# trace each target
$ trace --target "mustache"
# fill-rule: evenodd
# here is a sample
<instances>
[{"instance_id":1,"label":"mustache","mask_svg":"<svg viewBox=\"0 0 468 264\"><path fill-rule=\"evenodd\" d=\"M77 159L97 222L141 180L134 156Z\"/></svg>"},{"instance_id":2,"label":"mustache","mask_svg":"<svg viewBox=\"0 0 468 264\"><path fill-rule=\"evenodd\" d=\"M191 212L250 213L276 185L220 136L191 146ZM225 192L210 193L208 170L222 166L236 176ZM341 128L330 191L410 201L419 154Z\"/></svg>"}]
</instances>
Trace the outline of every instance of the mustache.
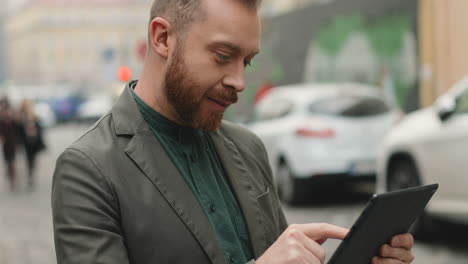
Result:
<instances>
[{"instance_id":1,"label":"mustache","mask_svg":"<svg viewBox=\"0 0 468 264\"><path fill-rule=\"evenodd\" d=\"M225 89L222 91L216 91L209 95L211 97L221 101L228 102L232 104L234 104L238 102L238 96L237 92L232 89Z\"/></svg>"}]
</instances>

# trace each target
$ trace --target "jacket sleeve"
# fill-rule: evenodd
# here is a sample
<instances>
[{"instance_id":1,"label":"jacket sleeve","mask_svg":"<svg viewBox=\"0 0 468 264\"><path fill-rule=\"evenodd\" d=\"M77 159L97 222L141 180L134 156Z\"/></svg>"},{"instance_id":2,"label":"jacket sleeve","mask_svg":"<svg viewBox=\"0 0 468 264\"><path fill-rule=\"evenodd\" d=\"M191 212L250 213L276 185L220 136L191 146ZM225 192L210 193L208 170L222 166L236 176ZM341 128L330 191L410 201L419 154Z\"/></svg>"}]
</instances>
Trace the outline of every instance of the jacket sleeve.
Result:
<instances>
[{"instance_id":1,"label":"jacket sleeve","mask_svg":"<svg viewBox=\"0 0 468 264\"><path fill-rule=\"evenodd\" d=\"M112 192L109 184L99 169L87 155L77 149L67 149L58 159L53 177L52 190L52 206L54 239L58 264L86 264L90 263L111 264L128 264L129 262L120 225L120 217L118 203L116 197Z\"/></svg>"}]
</instances>

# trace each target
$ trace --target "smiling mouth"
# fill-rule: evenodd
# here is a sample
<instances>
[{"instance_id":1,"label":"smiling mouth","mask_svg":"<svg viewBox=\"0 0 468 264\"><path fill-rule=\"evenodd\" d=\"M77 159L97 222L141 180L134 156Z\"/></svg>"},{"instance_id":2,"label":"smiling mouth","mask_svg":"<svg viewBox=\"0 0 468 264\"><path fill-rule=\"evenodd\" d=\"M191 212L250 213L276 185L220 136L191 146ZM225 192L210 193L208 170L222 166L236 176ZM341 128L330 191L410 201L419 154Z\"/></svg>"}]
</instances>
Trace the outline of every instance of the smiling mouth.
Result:
<instances>
[{"instance_id":1,"label":"smiling mouth","mask_svg":"<svg viewBox=\"0 0 468 264\"><path fill-rule=\"evenodd\" d=\"M209 98L209 100L210 100L219 106L223 108L226 108L228 107L233 103L229 102L216 100L212 98Z\"/></svg>"}]
</instances>

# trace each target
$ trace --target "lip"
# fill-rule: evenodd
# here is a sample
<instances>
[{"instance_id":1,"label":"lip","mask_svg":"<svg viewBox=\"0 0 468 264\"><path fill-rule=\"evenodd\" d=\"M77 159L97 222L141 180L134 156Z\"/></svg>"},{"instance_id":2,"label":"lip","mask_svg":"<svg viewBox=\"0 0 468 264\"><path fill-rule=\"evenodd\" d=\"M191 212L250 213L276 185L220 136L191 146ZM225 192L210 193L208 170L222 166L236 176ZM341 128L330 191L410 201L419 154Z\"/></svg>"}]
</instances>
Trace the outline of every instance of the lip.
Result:
<instances>
[{"instance_id":1,"label":"lip","mask_svg":"<svg viewBox=\"0 0 468 264\"><path fill-rule=\"evenodd\" d=\"M210 97L208 97L208 100L218 109L223 111L227 109L232 103L227 101L219 100L214 99Z\"/></svg>"}]
</instances>

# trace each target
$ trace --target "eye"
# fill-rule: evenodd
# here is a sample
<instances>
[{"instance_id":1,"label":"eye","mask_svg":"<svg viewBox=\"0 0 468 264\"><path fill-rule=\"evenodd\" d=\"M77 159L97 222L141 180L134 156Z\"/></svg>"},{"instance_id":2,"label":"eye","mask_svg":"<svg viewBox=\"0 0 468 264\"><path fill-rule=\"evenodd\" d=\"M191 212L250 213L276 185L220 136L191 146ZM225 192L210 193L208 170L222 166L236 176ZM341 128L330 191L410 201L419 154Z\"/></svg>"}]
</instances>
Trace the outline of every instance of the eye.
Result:
<instances>
[{"instance_id":1,"label":"eye","mask_svg":"<svg viewBox=\"0 0 468 264\"><path fill-rule=\"evenodd\" d=\"M224 63L228 62L231 58L231 56L220 53L216 53L217 58L219 62Z\"/></svg>"}]
</instances>

